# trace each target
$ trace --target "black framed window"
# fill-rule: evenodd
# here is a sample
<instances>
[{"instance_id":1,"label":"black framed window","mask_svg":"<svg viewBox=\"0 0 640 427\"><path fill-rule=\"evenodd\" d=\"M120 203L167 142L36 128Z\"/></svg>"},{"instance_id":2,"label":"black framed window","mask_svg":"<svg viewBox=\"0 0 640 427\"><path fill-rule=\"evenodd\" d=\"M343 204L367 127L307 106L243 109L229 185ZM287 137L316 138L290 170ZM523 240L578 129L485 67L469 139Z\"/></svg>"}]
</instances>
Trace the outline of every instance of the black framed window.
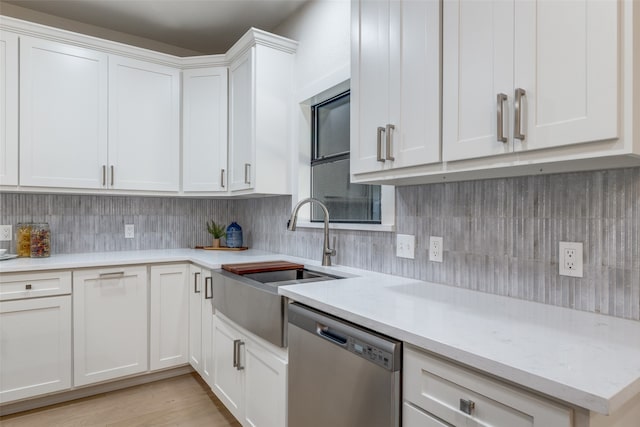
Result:
<instances>
[{"instance_id":1,"label":"black framed window","mask_svg":"<svg viewBox=\"0 0 640 427\"><path fill-rule=\"evenodd\" d=\"M345 92L311 107L312 121L311 174L311 196L325 203L329 211L331 222L346 223L364 223L381 224L381 191L379 185L351 184L350 179L349 159L350 155L350 92ZM319 207L312 205L311 222L323 221L322 211Z\"/></svg>"}]
</instances>

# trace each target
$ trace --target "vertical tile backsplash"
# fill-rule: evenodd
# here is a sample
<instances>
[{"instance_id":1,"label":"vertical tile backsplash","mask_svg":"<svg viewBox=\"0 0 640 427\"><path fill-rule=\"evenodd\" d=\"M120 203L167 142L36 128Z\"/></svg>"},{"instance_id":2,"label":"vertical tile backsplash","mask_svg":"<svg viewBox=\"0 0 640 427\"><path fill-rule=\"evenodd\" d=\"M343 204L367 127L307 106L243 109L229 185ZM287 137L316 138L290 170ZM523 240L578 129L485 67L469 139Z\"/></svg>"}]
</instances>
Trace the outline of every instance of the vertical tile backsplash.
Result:
<instances>
[{"instance_id":1,"label":"vertical tile backsplash","mask_svg":"<svg viewBox=\"0 0 640 427\"><path fill-rule=\"evenodd\" d=\"M396 225L398 233L416 235L416 259L403 259L395 257L395 232L331 231L338 237L335 263L588 311L640 320L640 167L614 170L400 187L396 191ZM322 230L298 228L295 232L286 231L286 224L292 205L290 196L233 200L218 200L114 196L43 195L3 193L0 197L0 224L14 224L23 221L47 221L52 228L52 253L191 247L195 244L210 244L204 223L212 218L225 223L236 220L242 225L246 243L254 248L321 260ZM584 279L558 276L558 241L584 242ZM444 263L428 262L428 240L431 235L444 237ZM124 223L134 223L136 239L124 239Z\"/></svg>"},{"instance_id":2,"label":"vertical tile backsplash","mask_svg":"<svg viewBox=\"0 0 640 427\"><path fill-rule=\"evenodd\" d=\"M228 224L233 218L233 205L224 200L186 199L151 197L78 195L52 195L1 193L0 198L0 223L15 225L20 222L49 222L52 235L52 253L68 253L193 247L195 245L211 245L211 237L207 232L205 222L212 219ZM124 224L135 224L135 239L124 239ZM10 242L0 242L0 247L7 248Z\"/></svg>"},{"instance_id":3,"label":"vertical tile backsplash","mask_svg":"<svg viewBox=\"0 0 640 427\"><path fill-rule=\"evenodd\" d=\"M416 259L404 259L395 257L395 233L351 231L332 231L338 238L336 264L340 264L571 308L640 320L640 167L614 170L401 187L396 188L396 224L398 233L416 235ZM292 205L289 197L238 201L238 210L251 233L251 246L319 260L321 255L322 230L299 229L288 233L284 227ZM584 278L573 278L558 275L558 241L584 242ZM444 240L444 263L428 261L428 236L442 236Z\"/></svg>"}]
</instances>

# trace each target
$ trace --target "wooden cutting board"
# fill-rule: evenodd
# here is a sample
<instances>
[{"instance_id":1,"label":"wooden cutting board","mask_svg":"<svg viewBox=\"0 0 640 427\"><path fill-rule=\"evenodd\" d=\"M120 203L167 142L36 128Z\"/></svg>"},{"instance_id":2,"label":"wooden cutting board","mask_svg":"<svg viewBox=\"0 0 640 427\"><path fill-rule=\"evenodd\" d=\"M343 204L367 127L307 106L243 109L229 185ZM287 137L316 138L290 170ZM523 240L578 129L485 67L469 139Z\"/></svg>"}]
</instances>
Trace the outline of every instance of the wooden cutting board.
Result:
<instances>
[{"instance_id":1,"label":"wooden cutting board","mask_svg":"<svg viewBox=\"0 0 640 427\"><path fill-rule=\"evenodd\" d=\"M222 269L232 273L242 275L246 274L270 271L291 270L300 269L304 268L304 265L285 261L270 261L266 262L239 263L235 264L222 264Z\"/></svg>"}]
</instances>

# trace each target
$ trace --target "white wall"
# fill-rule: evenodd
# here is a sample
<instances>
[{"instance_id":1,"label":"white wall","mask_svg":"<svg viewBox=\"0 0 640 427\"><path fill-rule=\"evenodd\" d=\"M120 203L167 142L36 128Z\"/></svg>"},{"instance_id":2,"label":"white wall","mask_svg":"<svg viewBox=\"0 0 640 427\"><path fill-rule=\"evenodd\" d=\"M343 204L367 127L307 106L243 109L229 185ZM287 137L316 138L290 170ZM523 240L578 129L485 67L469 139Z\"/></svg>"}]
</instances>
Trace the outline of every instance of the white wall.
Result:
<instances>
[{"instance_id":1,"label":"white wall","mask_svg":"<svg viewBox=\"0 0 640 427\"><path fill-rule=\"evenodd\" d=\"M296 54L294 91L294 120L292 124L293 144L291 148L295 160L292 164L291 176L299 178L293 182L292 203L309 195L310 181L309 167L310 161L310 104L315 96L339 85L346 90L350 76L350 0L311 0L277 28L274 32L300 42ZM308 209L304 209L301 213L301 218L309 218Z\"/></svg>"}]
</instances>

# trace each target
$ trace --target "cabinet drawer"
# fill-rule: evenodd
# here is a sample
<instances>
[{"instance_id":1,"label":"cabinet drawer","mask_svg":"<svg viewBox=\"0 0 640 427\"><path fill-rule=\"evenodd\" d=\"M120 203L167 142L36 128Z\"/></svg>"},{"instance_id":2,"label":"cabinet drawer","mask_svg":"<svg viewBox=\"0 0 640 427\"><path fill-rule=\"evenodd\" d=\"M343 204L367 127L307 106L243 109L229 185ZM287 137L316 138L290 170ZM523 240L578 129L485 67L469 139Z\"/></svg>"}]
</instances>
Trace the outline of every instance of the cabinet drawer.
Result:
<instances>
[{"instance_id":1,"label":"cabinet drawer","mask_svg":"<svg viewBox=\"0 0 640 427\"><path fill-rule=\"evenodd\" d=\"M476 426L474 425L516 427L524 426L537 427L549 426L560 427L572 427L572 413L571 409L538 397L496 380L409 347L405 345L404 360L404 398L410 402L441 419L454 425ZM465 402L473 404L473 408L466 412L461 409Z\"/></svg>"},{"instance_id":2,"label":"cabinet drawer","mask_svg":"<svg viewBox=\"0 0 640 427\"><path fill-rule=\"evenodd\" d=\"M57 271L55 272L31 273L13 273L0 275L0 300L10 300L67 294L71 293L72 286L71 271Z\"/></svg>"},{"instance_id":3,"label":"cabinet drawer","mask_svg":"<svg viewBox=\"0 0 640 427\"><path fill-rule=\"evenodd\" d=\"M403 427L452 427L451 425L435 418L412 405L404 401L403 408L403 421L402 423Z\"/></svg>"}]
</instances>

